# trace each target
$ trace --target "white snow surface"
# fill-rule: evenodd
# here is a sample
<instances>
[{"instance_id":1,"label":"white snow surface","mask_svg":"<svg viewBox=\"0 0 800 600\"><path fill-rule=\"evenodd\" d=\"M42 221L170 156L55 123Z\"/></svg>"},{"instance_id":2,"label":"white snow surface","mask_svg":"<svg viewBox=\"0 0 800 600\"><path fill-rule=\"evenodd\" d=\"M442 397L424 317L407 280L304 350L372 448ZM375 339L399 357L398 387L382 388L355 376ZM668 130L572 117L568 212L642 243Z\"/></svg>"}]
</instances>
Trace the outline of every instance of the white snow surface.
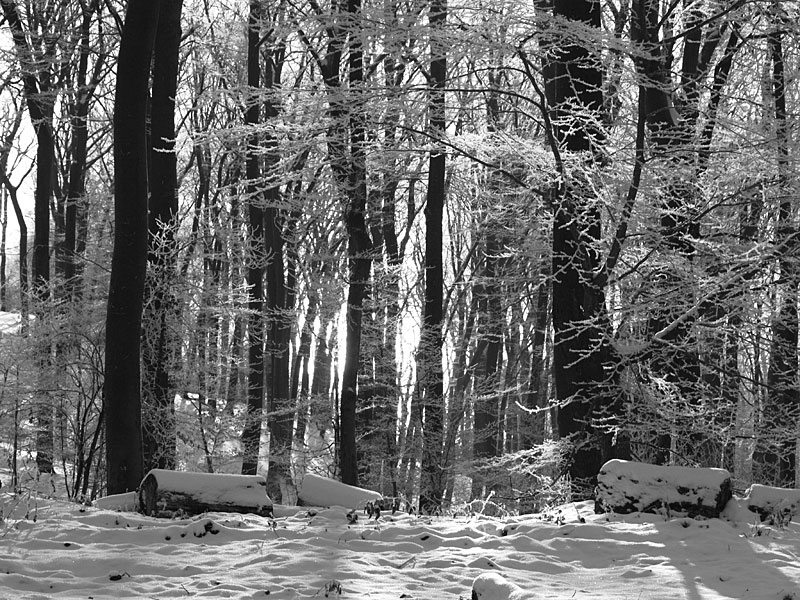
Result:
<instances>
[{"instance_id":1,"label":"white snow surface","mask_svg":"<svg viewBox=\"0 0 800 600\"><path fill-rule=\"evenodd\" d=\"M303 478L299 486L298 497L305 506L345 506L353 508L363 508L368 501L378 501L382 499L381 493L349 485L308 472Z\"/></svg>"},{"instance_id":2,"label":"white snow surface","mask_svg":"<svg viewBox=\"0 0 800 600\"><path fill-rule=\"evenodd\" d=\"M351 526L345 517L350 506L316 509L275 506L275 521L255 515L212 513L189 519L162 519L26 495L1 494L0 599L229 598L395 600L470 600L474 583L479 600L588 599L623 600L800 600L800 526L793 523L782 529L759 526L742 501L729 503L728 520L665 519L653 514L595 515L589 503L568 504L547 514L495 519L467 514L430 518L384 512L377 522L363 515Z\"/></svg>"}]
</instances>

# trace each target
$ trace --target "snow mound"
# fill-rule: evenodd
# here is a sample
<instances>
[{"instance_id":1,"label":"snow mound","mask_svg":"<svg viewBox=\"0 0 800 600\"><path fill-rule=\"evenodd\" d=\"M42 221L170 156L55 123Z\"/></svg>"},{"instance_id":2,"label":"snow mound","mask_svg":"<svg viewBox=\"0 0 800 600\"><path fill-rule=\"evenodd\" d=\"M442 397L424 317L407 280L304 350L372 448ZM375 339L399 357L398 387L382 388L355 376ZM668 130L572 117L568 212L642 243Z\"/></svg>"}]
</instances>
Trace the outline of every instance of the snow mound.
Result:
<instances>
[{"instance_id":1,"label":"snow mound","mask_svg":"<svg viewBox=\"0 0 800 600\"><path fill-rule=\"evenodd\" d=\"M533 600L534 597L515 584L506 580L503 576L495 572L488 572L482 574L475 578L472 588L472 600Z\"/></svg>"}]
</instances>

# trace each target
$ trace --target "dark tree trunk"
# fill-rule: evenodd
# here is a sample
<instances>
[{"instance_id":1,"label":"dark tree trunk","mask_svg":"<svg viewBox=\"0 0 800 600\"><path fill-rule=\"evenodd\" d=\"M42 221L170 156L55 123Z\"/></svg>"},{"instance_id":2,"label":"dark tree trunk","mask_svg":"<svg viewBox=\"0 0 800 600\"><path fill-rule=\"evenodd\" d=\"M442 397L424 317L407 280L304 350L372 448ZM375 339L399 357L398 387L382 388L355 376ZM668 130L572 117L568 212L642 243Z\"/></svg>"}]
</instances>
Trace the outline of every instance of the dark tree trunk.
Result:
<instances>
[{"instance_id":1,"label":"dark tree trunk","mask_svg":"<svg viewBox=\"0 0 800 600\"><path fill-rule=\"evenodd\" d=\"M0 270L0 310L8 311L7 282L6 266L7 268L6 241L8 218L8 200L11 199L14 204L14 209L17 213L16 189L7 178L7 168L13 142L21 125L23 113L22 109L17 109L12 122L2 142L4 147L0 151L0 183L4 188L2 207L2 254ZM23 258L20 254L20 263L23 263ZM22 291L27 294L27 289ZM19 233L23 233L21 228ZM27 235L27 231L23 234Z\"/></svg>"},{"instance_id":2,"label":"dark tree trunk","mask_svg":"<svg viewBox=\"0 0 800 600\"><path fill-rule=\"evenodd\" d=\"M595 418L609 418L611 391L606 369L611 358L609 345L604 332L604 290L593 283L593 275L598 271L599 261L595 248L601 234L599 211L588 196L592 191L579 181L567 177L556 191L553 236L553 272L552 305L554 336L553 367L558 404L557 425L559 436L572 441L574 450L569 469L575 495L580 498L591 494L591 487L601 466L611 455L610 436L595 426ZM604 134L598 125L603 104L602 91L602 75L598 58L585 45L567 40L554 52L556 61L553 66L554 136L558 146L567 152L588 152L596 159L582 176L590 180L600 165ZM586 27L600 28L601 6L590 0L556 0L553 13Z\"/></svg>"},{"instance_id":3,"label":"dark tree trunk","mask_svg":"<svg viewBox=\"0 0 800 600\"><path fill-rule=\"evenodd\" d=\"M358 486L358 460L356 440L356 411L358 403L358 374L361 350L363 308L370 277L372 242L369 235L366 218L367 189L366 174L366 135L363 99L363 53L360 24L361 18L361 0L348 0L348 13L351 19L350 48L348 63L351 110L348 119L350 134L350 159L346 174L342 173L341 179L347 178L348 197L345 212L345 225L348 237L348 267L349 283L347 297L345 354L341 386L342 390L340 416L341 433L340 462L342 482Z\"/></svg>"},{"instance_id":4,"label":"dark tree trunk","mask_svg":"<svg viewBox=\"0 0 800 600\"><path fill-rule=\"evenodd\" d=\"M87 5L82 10L80 53L76 82L78 87L78 100L71 114L71 131L72 135L70 151L71 162L69 168L65 210L64 211L64 241L60 260L56 257L56 268L63 274L67 297L75 300L80 292L78 283L83 269L82 257L85 246L85 238L80 235L80 224L86 217L86 206L85 189L88 154L88 117L95 91L100 79L105 60L102 55L98 57L90 77L89 70L89 58L92 51L90 44L90 29L95 7Z\"/></svg>"},{"instance_id":5,"label":"dark tree trunk","mask_svg":"<svg viewBox=\"0 0 800 600\"><path fill-rule=\"evenodd\" d=\"M106 326L106 352L104 402L106 441L107 491L111 494L126 492L137 488L143 477L140 378L140 339L147 256L147 200L148 196L147 173L148 152L146 127L150 69L160 7L159 0L129 0L119 51L114 114L115 215L114 244Z\"/></svg>"},{"instance_id":6,"label":"dark tree trunk","mask_svg":"<svg viewBox=\"0 0 800 600\"><path fill-rule=\"evenodd\" d=\"M320 64L328 95L330 125L328 147L332 170L345 201L344 220L348 243L348 281L344 362L341 384L342 389L338 422L339 444L338 463L342 482L358 486L358 457L356 443L356 411L358 403L358 377L361 349L362 317L365 295L370 276L372 242L369 235L366 218L367 187L366 178L366 134L362 98L364 82L360 0L347 0L347 17L330 28L326 54ZM343 93L339 70L348 33L350 40L348 59L348 95Z\"/></svg>"},{"instance_id":7,"label":"dark tree trunk","mask_svg":"<svg viewBox=\"0 0 800 600\"><path fill-rule=\"evenodd\" d=\"M267 481L267 491L274 500L286 504L294 503L296 495L291 474L291 460L294 408L290 396L290 366L291 312L294 308L294 298L291 286L291 275L286 266L286 247L283 234L283 211L279 209L281 198L280 189L274 185L265 191L266 208L264 212L265 244L268 260L266 268L266 285L267 317L269 324L267 339L270 367L268 373L268 394L269 461ZM281 41L262 39L260 43L264 46L271 46L262 87L266 90L272 90L280 86L284 51ZM276 140L268 133L265 145L266 151L266 171L277 170L280 158ZM278 115L279 107L271 98L265 101L266 119L275 119Z\"/></svg>"},{"instance_id":8,"label":"dark tree trunk","mask_svg":"<svg viewBox=\"0 0 800 600\"><path fill-rule=\"evenodd\" d=\"M51 86L51 65L34 62L36 56L30 47L15 1L3 0L1 4L5 18L10 28L22 75L23 92L37 141L36 162L36 184L34 196L34 235L32 269L33 291L40 325L44 323L46 304L50 296L50 201L54 188L55 149L53 126L54 95ZM37 409L36 461L39 473L53 473L53 453L52 408L48 391L43 391L41 403ZM51 368L50 345L45 340L39 350L41 386L43 390L49 390L51 385L49 378Z\"/></svg>"},{"instance_id":9,"label":"dark tree trunk","mask_svg":"<svg viewBox=\"0 0 800 600\"><path fill-rule=\"evenodd\" d=\"M421 401L423 429L423 444L419 508L421 512L433 513L441 507L446 480L445 466L442 462L444 435L444 397L442 363L443 341L442 337L444 285L443 244L443 223L445 200L446 153L443 145L437 144L430 155L426 206L424 212L426 228L424 264L424 303L419 355L421 360L418 370L421 374L419 385L422 395ZM447 44L444 38L448 7L446 0L434 0L430 3L429 16L431 43L429 113L429 134L434 141L443 138L446 128L446 114L445 89L447 77Z\"/></svg>"},{"instance_id":10,"label":"dark tree trunk","mask_svg":"<svg viewBox=\"0 0 800 600\"><path fill-rule=\"evenodd\" d=\"M778 310L773 320L773 335L768 376L768 399L763 410L760 443L765 447L762 456L765 481L774 485L795 488L796 472L797 425L800 418L800 391L798 387L798 283L796 261L793 257L794 252L789 251L781 254L779 261L780 275ZM793 250L797 245L793 203L790 182L786 85L782 33L772 31L767 38L772 64L772 88L774 102L779 192L781 198L776 231L777 243Z\"/></svg>"},{"instance_id":11,"label":"dark tree trunk","mask_svg":"<svg viewBox=\"0 0 800 600\"><path fill-rule=\"evenodd\" d=\"M248 325L248 378L247 415L242 435L243 453L242 474L253 475L257 474L262 426L265 385L264 380L264 341L263 288L265 252L264 225L264 213L257 185L261 175L257 134L251 133L248 140L246 163L246 177L248 181L248 209L250 244L249 264L247 274L249 320ZM247 47L247 77L251 95L248 100L245 121L248 126L255 127L260 123L261 105L257 91L261 83L260 72L261 0L251 0L248 26Z\"/></svg>"},{"instance_id":12,"label":"dark tree trunk","mask_svg":"<svg viewBox=\"0 0 800 600\"><path fill-rule=\"evenodd\" d=\"M19 271L21 330L21 334L26 334L29 312L29 288L28 265L28 233L26 221L17 195L18 187L12 184L4 172L0 174L3 179L3 184L11 201L16 216L19 233Z\"/></svg>"},{"instance_id":13,"label":"dark tree trunk","mask_svg":"<svg viewBox=\"0 0 800 600\"><path fill-rule=\"evenodd\" d=\"M171 293L176 273L177 260L175 244L175 232L178 208L177 189L177 161L175 151L175 99L177 92L179 49L181 38L181 20L182 0L161 0L153 59L153 79L150 109L150 193L148 227L149 250L148 255L149 270L146 293L149 299L143 323L142 341L143 387L143 435L145 470L154 468L171 469L175 468L176 438L174 411L174 390L170 378L170 369L174 367L178 350L171 320L177 304Z\"/></svg>"}]
</instances>

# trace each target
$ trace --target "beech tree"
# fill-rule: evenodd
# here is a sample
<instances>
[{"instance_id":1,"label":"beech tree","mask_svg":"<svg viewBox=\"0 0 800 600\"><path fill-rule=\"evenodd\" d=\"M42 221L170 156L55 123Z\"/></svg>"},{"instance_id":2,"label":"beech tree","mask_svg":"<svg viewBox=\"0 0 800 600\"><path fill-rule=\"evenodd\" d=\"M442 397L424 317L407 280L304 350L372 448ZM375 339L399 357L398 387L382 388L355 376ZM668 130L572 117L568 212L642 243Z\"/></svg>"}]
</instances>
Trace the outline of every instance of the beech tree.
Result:
<instances>
[{"instance_id":1,"label":"beech tree","mask_svg":"<svg viewBox=\"0 0 800 600\"><path fill-rule=\"evenodd\" d=\"M174 332L176 301L170 288L175 283L177 271L176 233L178 213L177 166L175 140L176 136L174 120L179 64L182 0L165 0L161 2L153 56L152 88L149 108L150 120L149 139L148 264L150 272L146 280L145 314L143 320L142 360L143 368L143 436L145 469L158 468L174 468L176 438L174 408L175 391L171 371L176 368L178 350Z\"/></svg>"},{"instance_id":2,"label":"beech tree","mask_svg":"<svg viewBox=\"0 0 800 600\"><path fill-rule=\"evenodd\" d=\"M430 155L425 213L424 302L420 347L420 406L423 436L423 449L421 467L420 510L431 514L441 507L445 484L445 471L442 462L442 449L444 434L444 397L442 363L443 340L442 336L444 279L442 229L445 200L446 151L440 141L446 129L446 112L445 89L447 81L447 46L444 35L447 16L447 0L435 0L429 6L429 20L431 32L430 90L428 125L433 147Z\"/></svg>"},{"instance_id":3,"label":"beech tree","mask_svg":"<svg viewBox=\"0 0 800 600\"><path fill-rule=\"evenodd\" d=\"M140 341L148 245L148 169L147 109L152 55L157 31L160 1L131 0L127 8L117 63L117 78L114 108L114 152L115 174L114 186L115 230L107 310L104 406L106 440L107 488L109 493L121 493L137 489L143 477L143 457L141 401Z\"/></svg>"}]
</instances>

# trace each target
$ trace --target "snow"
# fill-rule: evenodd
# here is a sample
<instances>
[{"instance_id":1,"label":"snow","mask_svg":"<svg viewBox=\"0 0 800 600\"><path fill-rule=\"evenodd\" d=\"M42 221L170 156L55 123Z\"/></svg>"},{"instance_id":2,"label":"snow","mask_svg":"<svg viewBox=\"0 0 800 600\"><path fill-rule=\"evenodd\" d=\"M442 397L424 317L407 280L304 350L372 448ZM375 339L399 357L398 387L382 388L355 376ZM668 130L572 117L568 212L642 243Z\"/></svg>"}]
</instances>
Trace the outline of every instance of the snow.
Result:
<instances>
[{"instance_id":1,"label":"snow","mask_svg":"<svg viewBox=\"0 0 800 600\"><path fill-rule=\"evenodd\" d=\"M511 583L498 573L492 572L480 574L474 581L472 588L473 596L473 600L533 600L533 596L528 595L524 590L515 584Z\"/></svg>"},{"instance_id":2,"label":"snow","mask_svg":"<svg viewBox=\"0 0 800 600\"><path fill-rule=\"evenodd\" d=\"M17 334L21 325L21 316L19 313L15 313L4 311L0 311L0 335L5 334Z\"/></svg>"},{"instance_id":3,"label":"snow","mask_svg":"<svg viewBox=\"0 0 800 600\"><path fill-rule=\"evenodd\" d=\"M787 517L792 517L797 514L800 503L800 490L780 488L756 484L752 484L748 490L747 495L747 501L748 507L755 512L759 512L764 514L783 515Z\"/></svg>"},{"instance_id":4,"label":"snow","mask_svg":"<svg viewBox=\"0 0 800 600\"><path fill-rule=\"evenodd\" d=\"M742 520L666 518L652 514L595 514L589 502L567 505L544 514L498 519L464 513L432 518L385 511L377 521L364 516L350 525L345 516L350 507L319 508L275 506L274 519L249 514L211 513L188 519L161 519L26 494L0 493L0 598L42 599L175 598L267 598L278 600L337 598L356 600L470 600L474 587L476 600L590 599L601 600L800 600L800 526L793 522L782 528L764 526L746 507L747 499L731 501L726 513Z\"/></svg>"},{"instance_id":5,"label":"snow","mask_svg":"<svg viewBox=\"0 0 800 600\"><path fill-rule=\"evenodd\" d=\"M128 511L136 511L138 503L136 491L111 495L97 499L93 504L97 507L111 510Z\"/></svg>"},{"instance_id":6,"label":"snow","mask_svg":"<svg viewBox=\"0 0 800 600\"><path fill-rule=\"evenodd\" d=\"M602 466L598 478L598 497L606 507L622 507L630 504L637 510L647 510L653 507L686 503L711 509L717 505L721 490L730 488L730 473L724 469L710 468L696 468L676 466L661 466L637 462L614 459L609 461Z\"/></svg>"},{"instance_id":7,"label":"snow","mask_svg":"<svg viewBox=\"0 0 800 600\"><path fill-rule=\"evenodd\" d=\"M305 506L337 506L355 508L362 508L370 501L382 501L382 495L373 491L352 486L327 478L309 473L303 477L298 490L298 497Z\"/></svg>"}]
</instances>

